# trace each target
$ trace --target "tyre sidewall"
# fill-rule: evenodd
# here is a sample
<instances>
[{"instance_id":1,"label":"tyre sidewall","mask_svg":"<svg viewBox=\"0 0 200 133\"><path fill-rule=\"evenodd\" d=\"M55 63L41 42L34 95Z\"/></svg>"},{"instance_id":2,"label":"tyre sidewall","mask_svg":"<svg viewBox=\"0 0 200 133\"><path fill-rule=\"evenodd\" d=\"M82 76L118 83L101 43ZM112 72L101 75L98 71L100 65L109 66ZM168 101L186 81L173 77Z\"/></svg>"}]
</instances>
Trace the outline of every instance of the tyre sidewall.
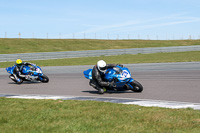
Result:
<instances>
[{"instance_id":1,"label":"tyre sidewall","mask_svg":"<svg viewBox=\"0 0 200 133\"><path fill-rule=\"evenodd\" d=\"M142 92L143 90L143 86L137 81L135 80L131 82L131 84L133 87L132 91L137 92ZM136 88L137 86L137 90Z\"/></svg>"}]
</instances>

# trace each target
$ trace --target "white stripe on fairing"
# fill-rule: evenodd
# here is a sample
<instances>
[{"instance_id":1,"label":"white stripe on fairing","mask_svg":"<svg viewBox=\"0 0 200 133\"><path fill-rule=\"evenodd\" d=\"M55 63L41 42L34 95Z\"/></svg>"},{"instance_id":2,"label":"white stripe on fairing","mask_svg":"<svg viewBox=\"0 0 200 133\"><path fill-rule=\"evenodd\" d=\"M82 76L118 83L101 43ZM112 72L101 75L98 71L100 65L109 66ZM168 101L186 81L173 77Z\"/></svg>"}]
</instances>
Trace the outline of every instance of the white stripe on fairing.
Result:
<instances>
[{"instance_id":1,"label":"white stripe on fairing","mask_svg":"<svg viewBox=\"0 0 200 133\"><path fill-rule=\"evenodd\" d=\"M191 108L196 110L200 110L200 103L194 103L182 102L164 101L145 100L139 99L128 99L126 100L130 100L130 102L121 102L126 99L124 97L124 99L115 98L111 98L101 97L101 99L101 101L108 102L112 102L124 104L132 104L141 106L150 107L157 107L170 108L174 109L187 108ZM56 100L60 99L65 100L81 100L82 97L82 101L85 97L83 96L79 96L81 97L75 96L56 96L38 95L18 95L6 96L5 94L5 97L10 98L14 98L31 99L51 99ZM97 100L98 102L98 98L100 98L100 97L94 97L90 97L90 100ZM85 100L87 100L86 98ZM103 99L105 100L102 100Z\"/></svg>"}]
</instances>

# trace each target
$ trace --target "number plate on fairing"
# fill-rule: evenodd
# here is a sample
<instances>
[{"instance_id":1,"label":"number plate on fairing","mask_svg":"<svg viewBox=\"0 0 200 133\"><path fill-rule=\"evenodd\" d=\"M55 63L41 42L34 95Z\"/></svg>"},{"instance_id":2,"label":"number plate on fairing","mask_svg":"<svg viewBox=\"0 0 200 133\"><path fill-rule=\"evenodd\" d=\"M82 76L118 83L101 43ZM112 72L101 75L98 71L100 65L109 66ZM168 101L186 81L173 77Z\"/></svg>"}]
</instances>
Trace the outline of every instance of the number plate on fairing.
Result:
<instances>
[{"instance_id":1,"label":"number plate on fairing","mask_svg":"<svg viewBox=\"0 0 200 133\"><path fill-rule=\"evenodd\" d=\"M127 78L130 78L131 76L128 71L124 70L123 71L121 75L120 80L123 80Z\"/></svg>"}]
</instances>

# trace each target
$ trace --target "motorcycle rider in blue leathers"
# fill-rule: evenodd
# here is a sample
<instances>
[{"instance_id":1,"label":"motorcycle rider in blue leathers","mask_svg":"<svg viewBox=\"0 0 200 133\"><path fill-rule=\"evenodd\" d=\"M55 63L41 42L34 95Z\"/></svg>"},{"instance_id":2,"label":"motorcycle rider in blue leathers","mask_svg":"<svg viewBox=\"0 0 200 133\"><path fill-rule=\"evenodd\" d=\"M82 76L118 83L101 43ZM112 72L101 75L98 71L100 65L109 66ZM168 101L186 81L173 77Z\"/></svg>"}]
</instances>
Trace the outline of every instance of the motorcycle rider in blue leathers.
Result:
<instances>
[{"instance_id":1,"label":"motorcycle rider in blue leathers","mask_svg":"<svg viewBox=\"0 0 200 133\"><path fill-rule=\"evenodd\" d=\"M22 73L23 67L27 65L33 65L33 64L28 62L24 62L20 59L17 59L15 65L16 65L13 71L13 74L8 77L15 81L17 81L18 78L24 78L27 76L23 74Z\"/></svg>"},{"instance_id":2,"label":"motorcycle rider in blue leathers","mask_svg":"<svg viewBox=\"0 0 200 133\"><path fill-rule=\"evenodd\" d=\"M104 93L104 89L102 88L107 87L114 87L116 86L113 80L113 82L107 82L103 80L103 78L107 69L110 68L112 68L118 65L122 66L123 68L123 65L119 64L106 64L106 62L102 60L99 60L95 66L93 67L92 74L92 81L91 79L89 83L90 85L91 86L97 90L98 90L99 94L103 94Z\"/></svg>"}]
</instances>

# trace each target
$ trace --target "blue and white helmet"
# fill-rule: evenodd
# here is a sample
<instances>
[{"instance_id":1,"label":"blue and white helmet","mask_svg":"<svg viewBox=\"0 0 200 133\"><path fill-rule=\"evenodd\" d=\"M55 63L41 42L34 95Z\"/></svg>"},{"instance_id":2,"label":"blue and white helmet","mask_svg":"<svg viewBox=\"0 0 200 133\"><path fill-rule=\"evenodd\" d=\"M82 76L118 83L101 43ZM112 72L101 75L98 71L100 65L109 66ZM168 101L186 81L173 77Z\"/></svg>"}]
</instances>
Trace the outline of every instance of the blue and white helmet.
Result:
<instances>
[{"instance_id":1,"label":"blue and white helmet","mask_svg":"<svg viewBox=\"0 0 200 133\"><path fill-rule=\"evenodd\" d=\"M99 71L105 73L106 69L106 62L103 60L99 60L97 63L97 67Z\"/></svg>"}]
</instances>

